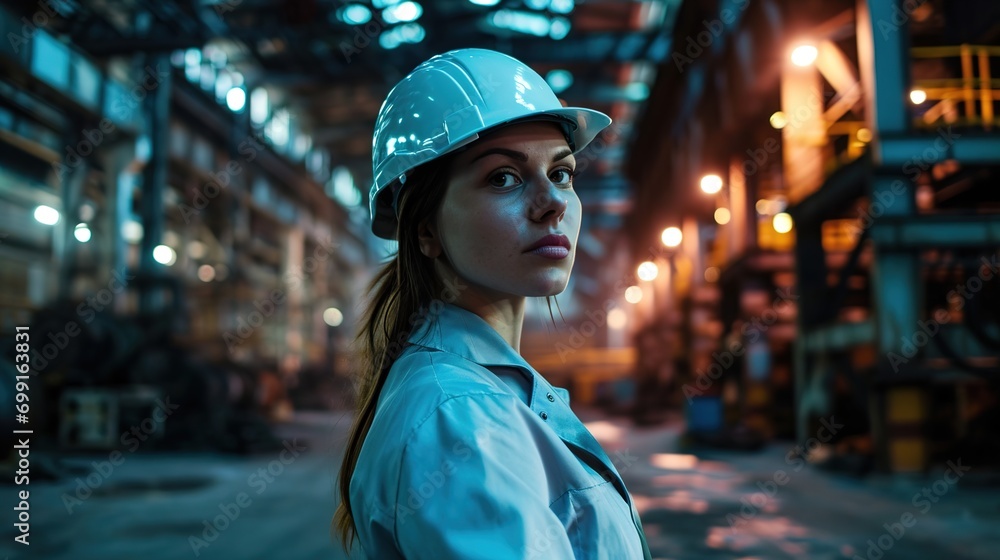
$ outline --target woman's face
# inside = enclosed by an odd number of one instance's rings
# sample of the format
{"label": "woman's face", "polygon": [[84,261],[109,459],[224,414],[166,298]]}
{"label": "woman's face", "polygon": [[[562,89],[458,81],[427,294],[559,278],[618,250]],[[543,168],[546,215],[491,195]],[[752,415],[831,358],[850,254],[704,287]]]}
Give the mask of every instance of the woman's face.
{"label": "woman's face", "polygon": [[[421,250],[426,256],[437,257],[444,253],[455,268],[455,273],[474,290],[493,296],[506,294],[527,297],[555,295],[565,290],[574,261],[582,210],[580,201],[573,188],[572,179],[576,163],[560,127],[554,123],[541,121],[510,125],[484,136],[454,158],[450,170],[450,180],[435,223],[421,230]],[[532,250],[544,237],[558,236],[542,244],[548,247]],[[561,236],[568,247],[558,247]]]}

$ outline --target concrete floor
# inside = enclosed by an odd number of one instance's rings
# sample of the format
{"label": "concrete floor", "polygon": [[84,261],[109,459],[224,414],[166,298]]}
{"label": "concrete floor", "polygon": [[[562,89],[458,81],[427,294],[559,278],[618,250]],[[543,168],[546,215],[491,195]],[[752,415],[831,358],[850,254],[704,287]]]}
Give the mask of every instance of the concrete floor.
{"label": "concrete floor", "polygon": [[[860,480],[803,467],[798,471],[784,459],[791,445],[775,444],[757,453],[715,452],[692,455],[677,453],[680,424],[634,429],[628,421],[581,410],[581,416],[613,457],[635,498],[655,558],[679,560],[725,558],[748,560],[767,559],[997,559],[1000,548],[1000,486],[992,475],[971,471],[949,485],[940,472],[918,479],[876,476]],[[132,560],[199,559],[342,559],[347,557],[327,535],[334,506],[334,479],[350,418],[341,415],[305,413],[278,427],[278,435],[292,447],[305,445],[310,449],[296,456],[277,452],[250,457],[198,454],[126,454],[120,464],[101,467],[108,454],[72,458],[63,463],[80,467],[70,480],[31,483],[31,547],[14,544],[15,528],[4,522],[0,553],[8,558]],[[14,486],[0,486],[0,498],[6,509],[14,506]],[[936,504],[920,496],[921,489],[937,482]],[[94,490],[89,497],[77,488],[89,477]],[[206,524],[214,521],[219,534],[206,533]]]}

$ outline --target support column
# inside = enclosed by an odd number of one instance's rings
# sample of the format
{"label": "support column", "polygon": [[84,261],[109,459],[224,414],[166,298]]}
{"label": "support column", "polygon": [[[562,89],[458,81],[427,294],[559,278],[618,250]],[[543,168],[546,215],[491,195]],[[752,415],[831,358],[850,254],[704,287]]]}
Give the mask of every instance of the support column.
{"label": "support column", "polygon": [[821,221],[814,219],[796,221],[797,237],[795,248],[796,276],[800,292],[797,304],[797,329],[800,334],[793,347],[795,381],[796,439],[804,443],[810,436],[811,429],[810,421],[814,414],[825,412],[830,400],[824,389],[814,378],[825,373],[815,370],[817,361],[813,355],[817,349],[807,347],[809,333],[824,323],[822,315],[824,297],[827,291],[826,284],[827,270],[822,241]]}
{"label": "support column", "polygon": [[[169,145],[169,107],[171,87],[171,77],[168,73],[152,91],[147,92],[143,107],[147,122],[150,145],[150,157],[143,174],[141,209],[143,232],[139,261],[140,275],[144,277],[140,282],[140,313],[144,315],[160,310],[164,303],[163,292],[155,289],[157,285],[149,281],[151,277],[162,273],[162,266],[153,259],[153,249],[161,243],[164,231],[164,212],[163,197],[166,186]],[[145,64],[153,68],[170,67],[169,54],[156,53],[145,56]]]}
{"label": "support column", "polygon": [[[923,388],[894,384],[894,377],[898,376],[900,364],[893,356],[903,356],[904,341],[909,339],[917,327],[920,297],[918,285],[918,261],[916,252],[880,248],[876,242],[872,275],[878,361],[878,375],[887,388],[872,395],[870,403],[872,428],[878,463],[892,471],[921,470],[926,463],[927,451],[920,427],[926,421],[926,408],[919,405]],[[915,217],[915,184],[896,166],[884,167],[882,143],[911,133],[907,100],[910,61],[908,23],[901,0],[859,0],[857,13],[859,66],[866,93],[866,122],[875,135],[872,147],[876,173],[871,182],[869,197],[869,213],[874,219],[873,227],[878,228],[879,220],[890,217],[897,219]],[[907,429],[899,429],[899,422],[905,419]]]}

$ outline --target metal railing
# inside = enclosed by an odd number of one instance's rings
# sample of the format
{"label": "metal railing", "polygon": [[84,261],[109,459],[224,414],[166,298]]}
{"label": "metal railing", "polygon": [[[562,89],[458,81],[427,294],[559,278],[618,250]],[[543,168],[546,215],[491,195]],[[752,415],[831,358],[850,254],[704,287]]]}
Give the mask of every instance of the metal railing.
{"label": "metal railing", "polygon": [[1000,79],[991,78],[990,67],[990,56],[1000,56],[1000,46],[962,44],[954,46],[918,47],[910,49],[913,59],[937,59],[960,58],[961,77],[917,80],[913,81],[913,88],[923,90],[929,101],[937,101],[914,121],[914,126],[921,128],[936,126],[942,122],[964,126],[982,126],[986,131],[1000,126],[994,108],[994,101],[1000,101]]}

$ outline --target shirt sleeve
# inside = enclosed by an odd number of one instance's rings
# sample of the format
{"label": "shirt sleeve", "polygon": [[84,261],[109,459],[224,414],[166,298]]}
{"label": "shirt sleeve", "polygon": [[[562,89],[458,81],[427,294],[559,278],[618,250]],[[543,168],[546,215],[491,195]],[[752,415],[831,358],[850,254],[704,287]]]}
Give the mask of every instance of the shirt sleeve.
{"label": "shirt sleeve", "polygon": [[453,397],[441,404],[414,432],[403,453],[395,512],[396,536],[400,552],[408,559],[447,560],[457,559],[498,560],[541,558],[570,559],[574,557],[565,528],[549,508],[549,490],[545,467],[536,442],[538,426],[532,426],[515,397],[503,394],[478,394]]}

